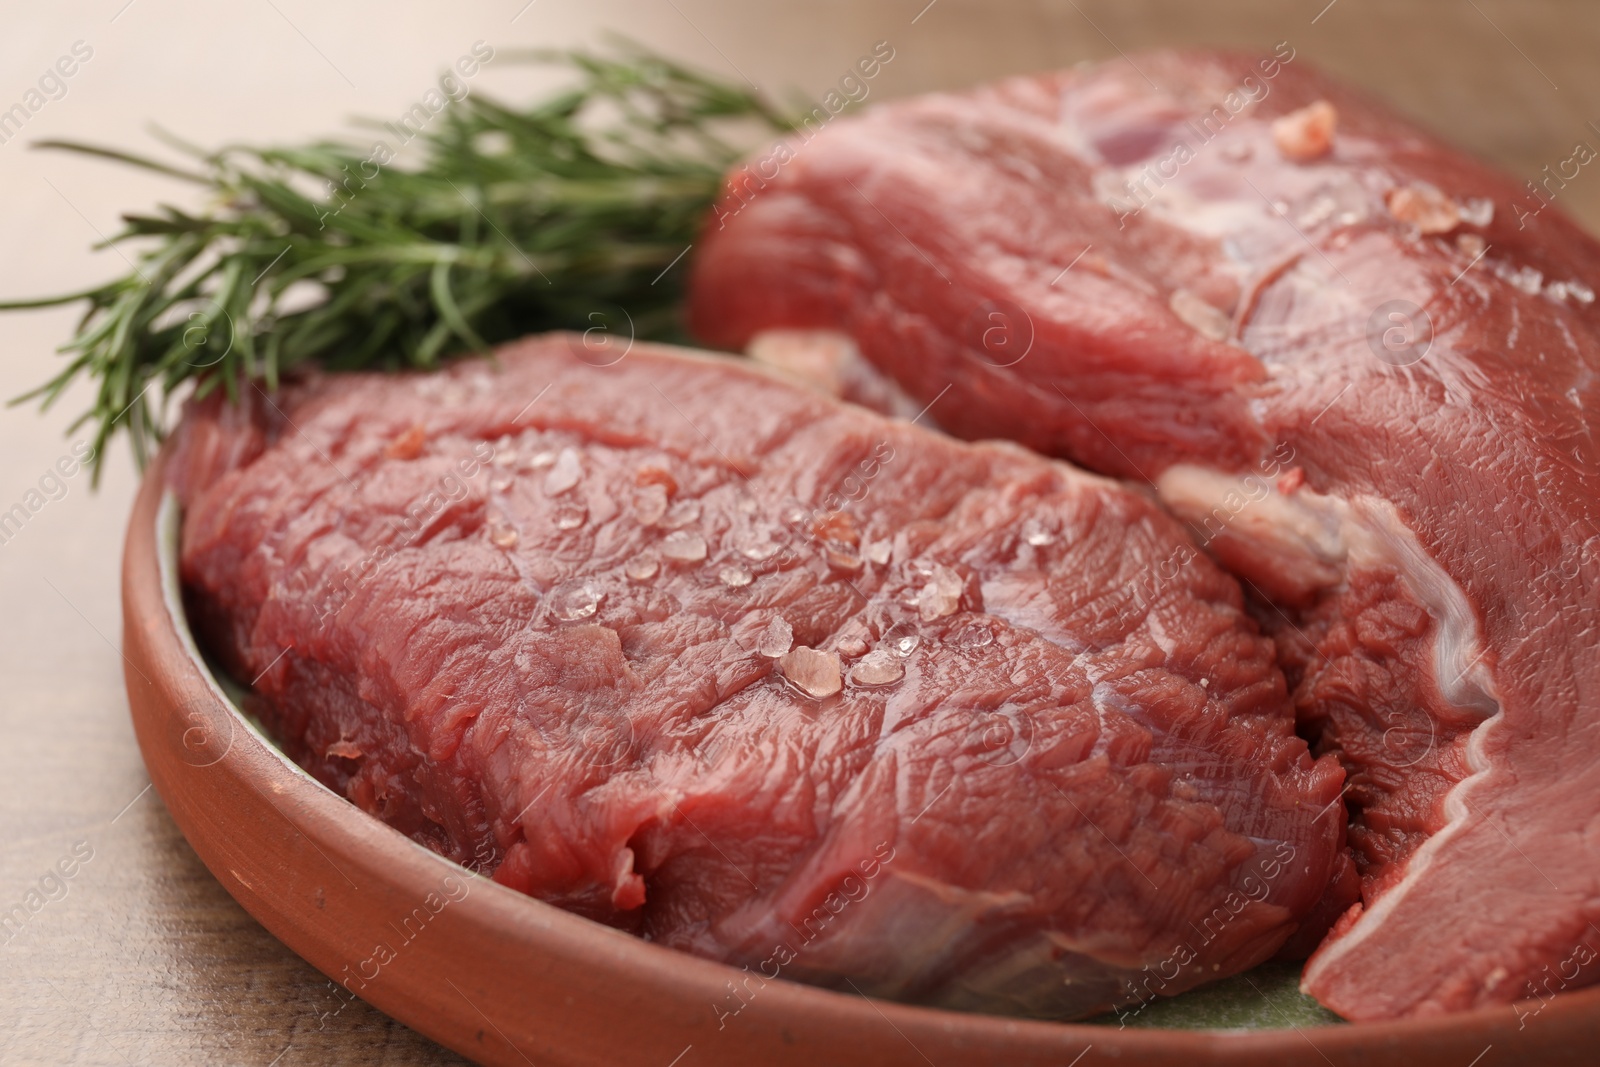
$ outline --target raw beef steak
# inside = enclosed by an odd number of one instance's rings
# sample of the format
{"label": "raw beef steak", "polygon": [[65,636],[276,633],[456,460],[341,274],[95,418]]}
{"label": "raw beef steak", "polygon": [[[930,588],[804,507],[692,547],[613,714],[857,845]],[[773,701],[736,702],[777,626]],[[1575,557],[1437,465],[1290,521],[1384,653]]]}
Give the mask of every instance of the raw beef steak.
{"label": "raw beef steak", "polygon": [[[666,944],[751,968],[751,981],[791,977],[963,1008],[1069,1017],[1140,1002],[1256,965],[1309,922],[1342,860],[1341,769],[1296,738],[1285,684],[1232,579],[1197,555],[1182,528],[1138,493],[1006,444],[968,445],[785,382],[745,362],[639,345],[612,366],[591,366],[581,338],[549,335],[435,374],[323,376],[235,407],[215,399],[189,408],[171,466],[183,506],[182,578],[196,632],[239,678],[254,678],[262,717],[292,755],[321,780],[424,845],[532,895]],[[1164,577],[1136,611],[1123,591],[1155,571]]]}
{"label": "raw beef steak", "polygon": [[[1311,70],[1285,45],[1264,59],[1209,53],[1165,53],[880,107],[801,136],[734,175],[699,248],[692,303],[699,336],[737,348],[772,330],[837,330],[924,404],[949,389],[932,414],[963,437],[1009,437],[1108,473],[1145,480],[1264,604],[1263,620],[1279,640],[1305,732],[1344,761],[1364,896],[1308,965],[1304,988],[1348,1018],[1425,1014],[1531,996],[1578,951],[1600,951],[1600,644],[1600,444],[1593,433],[1600,404],[1600,247],[1548,204],[1562,179],[1521,188]],[[1594,981],[1594,968],[1562,983]]]}

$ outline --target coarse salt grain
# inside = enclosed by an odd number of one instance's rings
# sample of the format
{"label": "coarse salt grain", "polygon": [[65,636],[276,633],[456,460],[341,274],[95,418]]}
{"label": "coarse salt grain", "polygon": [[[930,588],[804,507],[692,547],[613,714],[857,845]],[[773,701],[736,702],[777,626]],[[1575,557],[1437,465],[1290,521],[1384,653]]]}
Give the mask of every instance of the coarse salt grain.
{"label": "coarse salt grain", "polygon": [[1398,220],[1412,224],[1423,234],[1446,233],[1456,228],[1460,220],[1460,214],[1456,203],[1431,184],[1418,182],[1391,191],[1387,199],[1388,208],[1392,216]]}
{"label": "coarse salt grain", "polygon": [[1327,100],[1318,101],[1280,117],[1272,123],[1272,134],[1279,151],[1287,158],[1296,162],[1308,162],[1324,156],[1331,150],[1337,123],[1337,111]]}
{"label": "coarse salt grain", "polygon": [[785,678],[802,691],[815,698],[823,698],[837,694],[843,687],[840,658],[834,653],[821,651],[801,645],[778,659],[778,666]]}
{"label": "coarse salt grain", "polygon": [[852,683],[861,686],[879,686],[891,684],[901,679],[904,675],[904,666],[902,661],[889,651],[880,649],[869,653],[853,666],[849,676]]}

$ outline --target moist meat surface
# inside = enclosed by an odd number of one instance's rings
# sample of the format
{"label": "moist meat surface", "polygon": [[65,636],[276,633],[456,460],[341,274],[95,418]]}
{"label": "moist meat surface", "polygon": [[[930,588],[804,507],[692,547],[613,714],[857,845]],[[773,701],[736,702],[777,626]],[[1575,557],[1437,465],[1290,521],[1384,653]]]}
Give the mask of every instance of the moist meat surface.
{"label": "moist meat surface", "polygon": [[[968,445],[795,386],[740,362],[638,345],[612,366],[594,366],[580,338],[549,335],[434,374],[324,376],[234,408],[215,399],[189,408],[174,449],[173,482],[185,507],[181,570],[190,616],[201,639],[239,678],[254,678],[259,713],[293,757],[329,786],[424,845],[549,902],[682,949],[774,974],[955,1007],[1074,1016],[1177,991],[1269,958],[1314,912],[1342,856],[1341,769],[1296,738],[1284,682],[1232,579],[1200,559],[1180,526],[1138,493],[1006,444]],[[1161,574],[1137,602],[1127,589]]]}
{"label": "moist meat surface", "polygon": [[742,347],[768,330],[838,330],[924,404],[941,424],[966,437],[1006,436],[1101,471],[1150,481],[1216,557],[1242,578],[1280,643],[1305,732],[1345,762],[1364,899],[1308,965],[1305,987],[1347,1018],[1432,1013],[1541,994],[1546,975],[1600,948],[1600,645],[1600,447],[1594,432],[1600,401],[1600,247],[1537,194],[1496,174],[1312,70],[1285,44],[1268,57],[1172,52],[878,107],[797,139],[776,175],[737,170],[699,248],[692,300],[698,335],[717,346]]}

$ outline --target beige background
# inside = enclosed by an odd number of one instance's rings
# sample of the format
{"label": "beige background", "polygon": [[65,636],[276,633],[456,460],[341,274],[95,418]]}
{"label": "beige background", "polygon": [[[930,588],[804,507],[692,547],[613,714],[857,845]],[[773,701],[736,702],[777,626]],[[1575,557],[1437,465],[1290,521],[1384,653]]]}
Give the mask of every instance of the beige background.
{"label": "beige background", "polygon": [[[1265,48],[1287,38],[1299,53],[1378,91],[1449,137],[1527,179],[1571,154],[1575,142],[1600,143],[1600,3],[1500,0],[1172,3],[1065,0],[730,3],[690,0],[403,3],[249,0],[209,5],[162,0],[105,0],[90,4],[9,4],[0,22],[0,111],[18,101],[46,68],[81,39],[94,55],[0,153],[0,297],[76,289],[127,269],[117,252],[88,252],[97,237],[115,231],[118,211],[191,196],[186,188],[95,162],[26,148],[32,139],[74,137],[148,149],[151,121],[199,143],[284,140],[339,131],[352,114],[395,115],[419,98],[440,69],[480,38],[497,48],[585,41],[607,26],[778,94],[794,87],[817,96],[878,39],[892,42],[897,55],[872,87],[881,98],[1166,43],[1211,42]],[[324,979],[265,933],[222,892],[184,843],[148,784],[128,723],[121,679],[117,577],[122,526],[136,477],[127,454],[117,451],[97,494],[79,474],[0,553],[0,912],[10,908],[76,848],[93,856],[10,942],[0,931],[0,1064],[409,1064],[459,1061],[359,1002],[345,1005]],[[0,511],[11,507],[69,447],[65,426],[87,403],[81,388],[43,418],[31,406],[0,411]],[[73,313],[55,311],[0,316],[0,395],[10,397],[50,375]],[[1562,205],[1600,230],[1600,167],[1588,168],[1560,194]],[[528,71],[492,63],[473,85],[522,99],[536,84]]]}

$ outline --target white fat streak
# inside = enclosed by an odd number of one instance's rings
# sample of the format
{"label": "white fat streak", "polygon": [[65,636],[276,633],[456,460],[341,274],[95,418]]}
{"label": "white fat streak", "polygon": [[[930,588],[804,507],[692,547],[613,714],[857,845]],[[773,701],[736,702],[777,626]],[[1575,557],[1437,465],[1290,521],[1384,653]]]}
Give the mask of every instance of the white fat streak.
{"label": "white fat streak", "polygon": [[1358,569],[1386,564],[1396,568],[1438,624],[1434,650],[1434,666],[1437,685],[1447,701],[1472,713],[1474,718],[1487,718],[1501,710],[1491,670],[1483,663],[1484,645],[1478,618],[1460,585],[1425,551],[1392,503],[1376,497],[1356,497],[1351,508],[1359,517],[1350,556],[1351,566]]}
{"label": "white fat streak", "polygon": [[1481,719],[1498,712],[1499,704],[1491,672],[1482,662],[1484,645],[1478,618],[1461,587],[1423,547],[1391,502],[1368,494],[1347,498],[1300,488],[1285,494],[1274,480],[1257,475],[1240,476],[1189,464],[1170,467],[1157,481],[1158,495],[1177,515],[1200,523],[1231,494],[1246,502],[1230,516],[1223,530],[1231,537],[1272,549],[1271,558],[1300,558],[1308,576],[1338,576],[1320,583],[1333,590],[1347,585],[1350,574],[1393,567],[1436,623],[1433,662],[1436,682],[1445,700],[1464,711],[1464,718]]}
{"label": "white fat streak", "polygon": [[861,354],[859,347],[850,335],[836,330],[779,328],[760,331],[750,339],[745,350],[751,361],[787,380],[796,381],[844,401],[852,386],[876,388],[891,408],[885,414],[904,419],[921,416],[921,421],[937,426],[927,407],[913,400],[895,380],[881,371]]}
{"label": "white fat streak", "polygon": [[1374,905],[1364,910],[1358,920],[1336,941],[1325,940],[1304,969],[1300,986],[1302,992],[1309,992],[1326,972],[1339,966],[1341,960],[1357,950],[1373,935],[1381,932],[1388,918],[1423,880],[1442,852],[1471,825],[1468,818],[1472,811],[1466,797],[1488,773],[1489,765],[1483,751],[1486,737],[1502,715],[1497,704],[1496,711],[1469,735],[1465,751],[1467,765],[1473,773],[1453,787],[1446,796],[1444,806],[1446,824],[1423,843],[1409,859],[1403,877],[1385,892]]}
{"label": "white fat streak", "polygon": [[775,369],[829,395],[842,398],[851,369],[862,367],[865,362],[852,338],[842,332],[826,330],[768,329],[753,335],[745,349],[746,355],[762,366]]}
{"label": "white fat streak", "polygon": [[[1271,546],[1280,555],[1299,558],[1315,573],[1326,573],[1329,564],[1342,564],[1346,553],[1337,518],[1331,521],[1327,510],[1307,507],[1303,502],[1277,491],[1272,478],[1254,474],[1240,476],[1190,464],[1179,464],[1167,469],[1156,482],[1159,497],[1174,513],[1211,534],[1216,533],[1214,512],[1222,512],[1224,530],[1237,537]],[[1246,502],[1237,509],[1227,507],[1229,497]]]}

